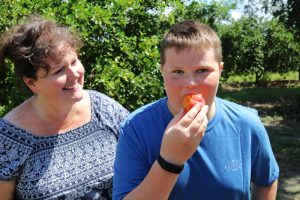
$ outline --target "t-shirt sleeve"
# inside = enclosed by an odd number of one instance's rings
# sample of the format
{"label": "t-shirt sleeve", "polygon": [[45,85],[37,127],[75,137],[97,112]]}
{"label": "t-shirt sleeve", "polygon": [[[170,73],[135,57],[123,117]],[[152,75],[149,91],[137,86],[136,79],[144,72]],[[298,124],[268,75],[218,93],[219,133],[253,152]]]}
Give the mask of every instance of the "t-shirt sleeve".
{"label": "t-shirt sleeve", "polygon": [[259,131],[257,146],[251,172],[251,181],[256,184],[262,186],[268,186],[270,185],[278,179],[279,175],[279,168],[272,150],[269,138],[266,130],[261,122],[259,121],[260,122],[257,127],[258,127],[258,133]]}
{"label": "t-shirt sleeve", "polygon": [[20,169],[27,158],[30,154],[32,149],[32,147],[25,143],[27,142],[25,138],[18,136],[14,134],[2,127],[1,126],[0,135],[0,181],[8,181],[14,179],[14,178],[19,176]]}
{"label": "t-shirt sleeve", "polygon": [[116,156],[114,166],[113,192],[113,200],[123,199],[125,195],[131,191],[142,182],[142,181],[147,174],[151,166],[150,167],[143,155],[144,150],[135,130],[128,121],[125,120],[121,128],[119,140],[117,146]]}
{"label": "t-shirt sleeve", "polygon": [[94,91],[90,91],[91,94],[92,92],[92,100],[94,104],[94,114],[101,124],[105,124],[118,138],[119,132],[119,130],[121,122],[128,116],[129,112],[129,111],[116,101],[113,99],[101,93]]}

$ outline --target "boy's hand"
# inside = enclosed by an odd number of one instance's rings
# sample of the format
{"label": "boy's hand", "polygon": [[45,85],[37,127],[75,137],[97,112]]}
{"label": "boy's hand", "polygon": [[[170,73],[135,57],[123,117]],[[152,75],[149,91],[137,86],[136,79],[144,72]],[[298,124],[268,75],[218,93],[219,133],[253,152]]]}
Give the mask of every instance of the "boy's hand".
{"label": "boy's hand", "polygon": [[178,165],[183,165],[193,154],[196,150],[202,139],[207,126],[208,120],[206,114],[208,110],[208,106],[201,103],[197,103],[191,110],[186,113],[183,109],[177,114],[169,124],[164,134],[161,146],[160,153],[163,158],[169,162]]}

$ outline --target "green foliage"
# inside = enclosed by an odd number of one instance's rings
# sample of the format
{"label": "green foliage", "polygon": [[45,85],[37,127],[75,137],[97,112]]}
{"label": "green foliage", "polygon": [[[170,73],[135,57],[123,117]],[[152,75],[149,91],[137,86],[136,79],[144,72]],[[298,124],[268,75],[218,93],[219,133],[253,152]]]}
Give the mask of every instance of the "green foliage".
{"label": "green foliage", "polygon": [[230,1],[222,1],[220,2],[212,1],[212,3],[204,3],[201,1],[192,1],[187,5],[182,8],[180,6],[175,12],[175,18],[179,21],[188,19],[192,19],[197,20],[203,23],[210,25],[213,29],[217,30],[219,24],[225,21],[230,19],[229,11],[235,8],[235,4]]}
{"label": "green foliage", "polygon": [[255,74],[256,78],[256,82],[258,82],[263,78],[265,73],[272,72],[285,73],[289,71],[297,71],[299,67],[300,51],[300,43],[296,40],[295,33],[286,29],[278,20],[274,19],[267,21],[262,20],[261,18],[257,19],[248,17],[245,17],[229,25],[224,25],[220,26],[220,31],[223,47],[225,65],[224,76],[227,78],[234,74],[237,75],[244,75]]}
{"label": "green foliage", "polygon": [[[167,20],[163,13],[166,7],[173,4],[169,1],[133,1],[117,0],[109,1],[73,0],[64,1],[58,0],[47,0],[43,1],[33,0],[24,0],[20,1],[3,1],[0,5],[1,15],[1,32],[16,23],[18,19],[24,15],[33,14],[38,14],[55,20],[78,31],[83,39],[84,45],[80,54],[80,58],[86,69],[86,83],[85,87],[88,89],[95,89],[108,95],[116,99],[126,107],[131,110],[163,96],[163,86],[161,80],[158,63],[159,59],[159,51],[157,48],[159,42],[159,38],[170,24]],[[0,105],[5,105],[8,109],[13,107],[20,103],[25,98],[17,98],[18,93],[12,94],[8,92],[13,84],[14,91],[18,91],[14,84],[15,79],[12,73],[13,66],[11,64],[10,73],[6,73],[7,79],[0,81],[0,86],[5,89],[1,91],[1,98]]]}
{"label": "green foliage", "polygon": [[[165,32],[173,24],[184,19],[195,19],[207,23],[217,30],[222,39],[225,64],[224,79],[232,75],[246,75],[255,73],[262,77],[266,71],[277,72],[284,72],[297,69],[299,61],[299,41],[295,42],[294,33],[286,30],[276,20],[268,22],[260,21],[249,18],[245,18],[235,22],[230,21],[229,11],[235,7],[234,1],[214,1],[207,3],[195,0],[190,1],[176,0],[50,0],[2,0],[0,4],[0,34],[29,14],[37,14],[57,21],[79,32],[83,40],[84,44],[80,54],[80,59],[85,67],[86,73],[86,79],[85,88],[98,90],[114,98],[127,108],[133,110],[140,106],[158,99],[164,95],[162,80],[159,69],[159,43]],[[1,69],[0,92],[0,115],[2,115],[28,97],[28,94],[18,92],[18,86],[22,81],[16,79],[13,72],[13,65],[9,63],[7,69]]]}
{"label": "green foliage", "polygon": [[[297,81],[298,79],[298,72],[294,71],[290,71],[286,73],[272,73],[268,72],[263,74],[262,80],[271,82],[272,81]],[[241,83],[255,83],[255,74],[249,74],[245,75],[233,75],[224,80],[224,78],[221,79],[222,83],[230,84]]]}

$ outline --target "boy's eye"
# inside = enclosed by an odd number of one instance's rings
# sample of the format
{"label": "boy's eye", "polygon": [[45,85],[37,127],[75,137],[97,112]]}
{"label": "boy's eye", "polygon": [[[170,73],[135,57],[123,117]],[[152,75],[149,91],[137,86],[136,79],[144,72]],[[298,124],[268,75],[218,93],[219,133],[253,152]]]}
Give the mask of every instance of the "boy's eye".
{"label": "boy's eye", "polygon": [[206,69],[198,69],[197,72],[199,73],[203,73],[209,71]]}
{"label": "boy's eye", "polygon": [[179,74],[183,74],[184,73],[183,70],[175,70],[171,73]]}

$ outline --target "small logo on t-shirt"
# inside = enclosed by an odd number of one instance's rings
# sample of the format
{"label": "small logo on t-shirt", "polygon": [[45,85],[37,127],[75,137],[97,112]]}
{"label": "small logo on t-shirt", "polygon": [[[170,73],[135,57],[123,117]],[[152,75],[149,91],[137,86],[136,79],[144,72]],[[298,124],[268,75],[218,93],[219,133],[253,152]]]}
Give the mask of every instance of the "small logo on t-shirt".
{"label": "small logo on t-shirt", "polygon": [[242,161],[240,160],[230,160],[232,161],[228,161],[225,165],[225,169],[231,171],[236,171],[242,168]]}

